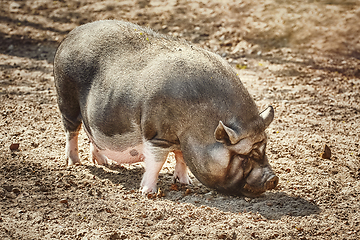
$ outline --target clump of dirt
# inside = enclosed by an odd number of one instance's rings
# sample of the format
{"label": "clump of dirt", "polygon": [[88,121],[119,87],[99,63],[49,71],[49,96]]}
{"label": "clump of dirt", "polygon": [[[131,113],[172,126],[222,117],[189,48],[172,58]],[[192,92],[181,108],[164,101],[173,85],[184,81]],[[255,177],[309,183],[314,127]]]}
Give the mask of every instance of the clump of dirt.
{"label": "clump of dirt", "polygon": [[324,159],[330,159],[331,157],[331,151],[329,147],[325,144],[324,147],[323,151],[321,152],[320,157]]}
{"label": "clump of dirt", "polygon": [[[356,0],[270,1],[235,1],[195,0],[157,1],[38,0],[34,1],[0,1],[0,239],[9,239],[253,239],[359,239],[360,235],[360,162],[359,144],[360,140],[360,46],[358,41],[360,4]],[[173,183],[174,156],[170,155],[160,174],[158,185],[162,193],[156,196],[144,197],[137,192],[143,172],[142,164],[102,167],[93,164],[88,153],[88,139],[82,131],[79,150],[83,165],[74,167],[66,167],[63,155],[65,141],[53,83],[52,64],[56,47],[69,31],[81,24],[100,19],[122,19],[153,28],[162,33],[185,39],[219,54],[232,64],[261,109],[270,104],[275,108],[275,119],[269,128],[267,153],[274,170],[280,178],[279,186],[258,198],[235,197],[223,195],[205,187],[192,176],[193,186],[183,186]],[[325,143],[331,150],[331,158],[320,158]]]}

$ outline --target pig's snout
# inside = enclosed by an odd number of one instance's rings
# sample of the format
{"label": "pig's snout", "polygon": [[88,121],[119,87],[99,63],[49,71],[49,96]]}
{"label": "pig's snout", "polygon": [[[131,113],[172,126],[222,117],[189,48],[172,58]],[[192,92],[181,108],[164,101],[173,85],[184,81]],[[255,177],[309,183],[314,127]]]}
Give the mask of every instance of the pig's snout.
{"label": "pig's snout", "polygon": [[279,181],[279,178],[275,175],[272,176],[266,181],[265,186],[266,190],[270,190],[275,188],[277,185]]}
{"label": "pig's snout", "polygon": [[270,167],[271,166],[268,166],[264,167],[258,167],[252,170],[248,176],[242,192],[243,195],[251,197],[256,197],[268,190],[274,189],[277,185],[279,181],[279,179],[273,172]]}

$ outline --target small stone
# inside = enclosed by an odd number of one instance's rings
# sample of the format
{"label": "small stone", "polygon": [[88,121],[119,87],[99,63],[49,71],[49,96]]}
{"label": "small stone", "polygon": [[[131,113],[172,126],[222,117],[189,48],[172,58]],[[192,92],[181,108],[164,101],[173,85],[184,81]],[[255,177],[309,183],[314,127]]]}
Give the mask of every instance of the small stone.
{"label": "small stone", "polygon": [[113,233],[109,236],[109,238],[110,240],[121,239],[122,239],[124,238],[117,233],[115,232]]}
{"label": "small stone", "polygon": [[314,82],[319,81],[323,79],[320,77],[316,77],[311,80]]}
{"label": "small stone", "polygon": [[227,237],[228,236],[224,233],[220,233],[219,235],[218,233],[218,239],[226,239]]}
{"label": "small stone", "polygon": [[148,199],[152,199],[152,198],[156,197],[156,194],[154,193],[149,193],[146,195]]}
{"label": "small stone", "polygon": [[301,231],[303,231],[303,228],[301,227],[296,227],[296,230]]}
{"label": "small stone", "polygon": [[190,195],[192,193],[191,189],[186,189],[185,194],[186,195]]}
{"label": "small stone", "polygon": [[43,192],[47,192],[50,190],[45,186],[40,186],[39,190]]}
{"label": "small stone", "polygon": [[19,194],[20,193],[20,189],[18,188],[13,188],[12,190],[15,194]]}
{"label": "small stone", "polygon": [[326,159],[330,159],[331,157],[331,151],[329,147],[325,144],[324,147],[323,151],[320,155],[321,158]]}
{"label": "small stone", "polygon": [[17,151],[19,149],[19,145],[21,144],[18,143],[12,143],[10,146],[10,150],[13,151]]}
{"label": "small stone", "polygon": [[165,197],[165,195],[164,191],[162,191],[159,187],[157,194],[156,195],[158,198]]}
{"label": "small stone", "polygon": [[69,206],[69,204],[67,199],[61,199],[59,202],[63,204],[66,204],[68,208]]}

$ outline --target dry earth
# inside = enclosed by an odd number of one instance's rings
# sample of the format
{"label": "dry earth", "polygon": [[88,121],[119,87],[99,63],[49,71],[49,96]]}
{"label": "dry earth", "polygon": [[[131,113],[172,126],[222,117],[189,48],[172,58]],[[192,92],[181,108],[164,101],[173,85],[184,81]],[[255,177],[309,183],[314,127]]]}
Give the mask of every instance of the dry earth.
{"label": "dry earth", "polygon": [[[226,1],[194,0],[163,1],[149,0],[128,1],[60,0],[9,1],[0,0],[0,239],[229,239],[360,239],[360,127],[360,3],[356,0],[259,0]],[[158,198],[144,198],[137,192],[143,171],[142,164],[106,167],[94,165],[89,159],[87,138],[82,132],[80,149],[83,166],[66,167],[63,155],[65,140],[56,101],[52,70],[53,57],[57,46],[70,30],[81,24],[100,19],[122,19],[154,28],[160,32],[181,37],[220,54],[233,65],[261,109],[270,104],[275,107],[276,118],[268,130],[269,142],[267,151],[273,168],[280,178],[279,187],[258,198],[224,196],[203,186],[195,180],[192,186],[171,185],[174,161],[171,155],[160,174],[159,185],[165,196]],[[319,157],[325,143],[333,151],[330,160]],[[19,149],[11,151],[10,145],[19,142]]]}

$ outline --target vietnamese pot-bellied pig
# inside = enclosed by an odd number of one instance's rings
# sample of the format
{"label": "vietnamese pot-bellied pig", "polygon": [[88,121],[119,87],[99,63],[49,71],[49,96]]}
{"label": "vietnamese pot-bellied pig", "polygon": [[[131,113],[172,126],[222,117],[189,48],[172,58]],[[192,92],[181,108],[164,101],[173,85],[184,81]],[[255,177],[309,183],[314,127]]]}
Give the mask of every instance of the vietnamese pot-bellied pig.
{"label": "vietnamese pot-bellied pig", "polygon": [[143,193],[155,192],[158,175],[169,153],[174,151],[176,162],[174,176],[180,183],[191,184],[187,169],[188,167],[196,178],[205,185],[224,193],[254,197],[276,186],[278,181],[269,164],[265,151],[267,139],[264,131],[273,120],[275,110],[270,106],[260,114],[255,103],[231,66],[218,55],[188,43],[124,21],[107,20],[85,24],[71,31],[58,48],[54,62],[54,75],[58,98],[58,103],[66,133],[66,157],[68,165],[80,163],[78,152],[78,134],[82,123],[91,143],[92,158],[99,164],[106,164],[110,159],[120,164],[145,161],[145,172],[140,186]]}

